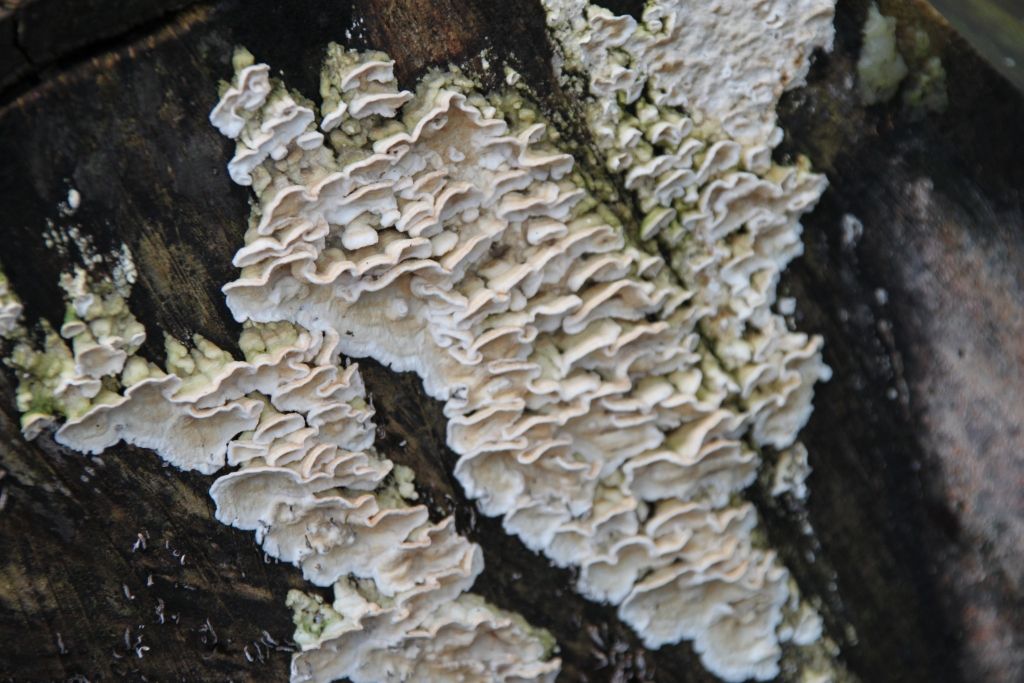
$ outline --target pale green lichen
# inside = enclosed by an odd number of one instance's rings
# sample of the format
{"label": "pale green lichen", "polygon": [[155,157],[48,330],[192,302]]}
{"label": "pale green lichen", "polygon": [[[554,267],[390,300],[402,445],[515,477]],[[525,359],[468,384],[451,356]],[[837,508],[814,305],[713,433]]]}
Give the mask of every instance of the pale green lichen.
{"label": "pale green lichen", "polygon": [[413,469],[401,464],[395,464],[392,469],[391,474],[382,486],[375,490],[375,494],[383,507],[390,508],[399,508],[408,507],[411,502],[420,499],[415,487],[415,473]]}
{"label": "pale green lichen", "polygon": [[259,324],[245,323],[239,339],[239,347],[248,362],[258,362],[274,355],[283,349],[295,347],[300,335],[300,328],[288,322],[275,322],[273,323]]}
{"label": "pale green lichen", "polygon": [[176,375],[184,380],[180,392],[184,394],[190,394],[210,385],[215,378],[223,373],[226,366],[235,361],[231,354],[221,349],[200,334],[193,335],[193,345],[190,349],[170,335],[165,333],[166,368],[168,373]]}
{"label": "pale green lichen", "polygon": [[355,622],[336,611],[332,605],[325,603],[321,595],[311,594],[295,589],[288,591],[285,605],[293,611],[293,621],[296,626],[293,639],[301,648],[314,647],[325,640],[335,637],[337,633],[355,627]]}
{"label": "pale green lichen", "polygon": [[7,362],[15,371],[19,382],[16,398],[18,409],[23,413],[22,424],[26,426],[39,419],[74,414],[82,414],[87,411],[90,402],[88,398],[73,396],[59,399],[57,395],[58,389],[74,376],[74,360],[65,343],[55,331],[43,321],[44,337],[43,348],[37,351],[29,342],[22,342],[16,345]]}
{"label": "pale green lichen", "polygon": [[910,112],[911,117],[915,119],[923,118],[927,113],[943,113],[948,106],[948,96],[946,84],[946,73],[940,58],[936,55],[927,59],[921,67],[913,73],[903,93],[903,103]]}
{"label": "pale green lichen", "polygon": [[237,47],[233,53],[232,58],[232,68],[237,72],[247,67],[251,66],[255,63],[255,59],[252,53],[244,47]]}
{"label": "pale green lichen", "polygon": [[159,375],[163,372],[155,365],[138,356],[132,356],[127,359],[120,380],[123,387],[128,388],[146,379]]}
{"label": "pale green lichen", "polygon": [[60,332],[53,330],[45,320],[40,323],[43,339],[41,348],[37,348],[24,329],[11,330],[7,335],[15,344],[6,362],[13,370],[18,380],[17,405],[22,414],[22,429],[31,438],[43,427],[59,418],[78,419],[97,406],[108,405],[117,400],[121,384],[119,376],[127,360],[138,350],[145,338],[145,331],[130,312],[122,290],[109,278],[93,279],[82,267],[62,276],[61,284],[68,302]]}
{"label": "pale green lichen", "polygon": [[920,27],[914,29],[912,49],[910,57],[912,65],[912,73],[903,93],[904,104],[911,112],[912,118],[920,118],[929,113],[942,113],[948,105],[948,96],[946,82],[946,73],[940,57],[933,48],[928,32]]}
{"label": "pale green lichen", "polygon": [[399,464],[394,467],[393,473],[399,495],[404,499],[409,500],[418,500],[418,494],[415,489],[414,480],[415,482],[415,472],[410,467]]}
{"label": "pale green lichen", "polygon": [[863,47],[857,64],[859,93],[864,104],[871,105],[890,101],[902,89],[901,100],[909,120],[918,120],[929,114],[944,112],[948,104],[945,70],[940,57],[932,53],[931,40],[927,32],[919,27],[913,28],[902,44],[905,51],[901,54],[897,36],[897,19],[881,15],[877,5],[871,4],[863,30]]}

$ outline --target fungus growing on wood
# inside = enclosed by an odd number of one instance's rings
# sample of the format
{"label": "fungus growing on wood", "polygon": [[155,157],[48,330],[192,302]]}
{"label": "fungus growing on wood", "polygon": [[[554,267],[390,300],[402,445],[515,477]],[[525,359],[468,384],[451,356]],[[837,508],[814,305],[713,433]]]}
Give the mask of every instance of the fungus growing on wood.
{"label": "fungus growing on wood", "polygon": [[[373,444],[372,412],[352,358],[365,357],[420,376],[428,394],[444,403],[448,444],[459,457],[454,474],[480,509],[558,565],[576,567],[580,594],[613,604],[649,648],[691,639],[707,668],[727,681],[776,676],[783,642],[810,645],[821,629],[776,555],[756,532],[757,514],[741,493],[755,480],[765,447],[800,457],[797,434],[809,416],[814,383],[829,374],[820,356],[821,340],[789,329],[775,302],[780,272],[801,250],[799,217],[818,200],[826,181],[805,167],[773,164],[776,99],[806,74],[808,54],[831,43],[830,0],[791,0],[766,17],[761,4],[719,3],[728,23],[699,7],[650,2],[640,23],[579,2],[548,0],[549,18],[566,60],[587,78],[587,127],[604,156],[606,174],[636,198],[635,226],[619,218],[632,212],[579,170],[538,110],[516,90],[486,95],[459,70],[429,73],[412,93],[398,89],[388,56],[329,46],[321,80],[322,110],[270,77],[270,69],[241,49],[209,120],[237,144],[229,176],[256,194],[248,229],[234,260],[240,277],[224,286],[228,307],[243,327],[240,361],[197,335],[190,348],[168,338],[165,369],[134,356],[145,335],[119,298],[95,297],[84,274],[66,281],[72,314],[61,330],[71,349],[53,332],[42,352],[23,342],[14,360],[24,386],[27,433],[44,419],[66,417],[57,440],[82,452],[98,452],[120,440],[152,449],[174,465],[210,474],[232,465],[211,487],[220,521],[253,531],[268,554],[298,565],[311,583],[335,588],[334,604],[293,591],[300,652],[293,661],[293,680],[372,680],[397,671],[407,680],[551,680],[559,670],[548,637],[468,592],[483,566],[481,550],[456,532],[452,518],[432,522],[410,483]],[[5,321],[20,312],[0,288]],[[802,490],[803,472],[787,477],[788,490]]]}
{"label": "fungus growing on wood", "polygon": [[[66,419],[55,434],[59,443],[82,452],[98,453],[122,440],[154,451],[179,468],[213,474],[228,464],[239,468],[214,480],[211,490],[221,522],[254,532],[268,555],[295,564],[317,586],[335,585],[336,607],[346,610],[343,628],[321,615],[314,630],[308,617],[313,598],[297,593],[288,600],[297,610],[298,639],[304,650],[293,661],[293,681],[325,681],[343,677],[356,681],[377,681],[383,671],[406,671],[408,680],[430,681],[440,671],[458,671],[465,681],[552,681],[560,667],[549,635],[467,592],[484,567],[480,548],[457,533],[451,516],[432,524],[426,507],[409,503],[417,497],[408,471],[394,477],[392,463],[374,450],[372,412],[356,364],[340,365],[338,335],[308,331],[288,323],[247,324],[238,343],[246,358],[238,361],[197,334],[191,349],[168,337],[165,370],[135,355],[145,333],[107,279],[95,283],[81,270],[65,281],[70,313],[62,331],[72,345],[50,330],[43,349],[34,349],[23,329],[11,327],[18,343],[10,362],[18,374],[25,433],[30,438],[59,417]],[[97,346],[108,351],[96,368],[91,365]],[[15,296],[5,291],[5,306],[18,306]]]}
{"label": "fungus growing on wood", "polygon": [[[315,111],[295,115],[310,124],[276,140],[288,150],[254,169],[256,203],[244,247],[235,259],[241,276],[224,287],[229,307],[238,321],[286,321],[337,337],[341,352],[418,373],[428,393],[445,402],[449,445],[460,455],[455,475],[485,514],[502,516],[506,529],[562,566],[580,566],[578,589],[587,596],[620,604],[620,614],[652,647],[691,638],[710,669],[729,680],[772,677],[777,670],[784,606],[790,598],[788,574],[770,551],[753,542],[754,508],[734,499],[755,478],[760,446],[789,447],[809,414],[812,384],[828,372],[820,362],[820,340],[790,332],[772,308],[778,272],[799,250],[799,214],[810,208],[825,185],[822,178],[797,167],[739,171],[743,145],[725,142],[711,149],[693,183],[699,214],[684,227],[725,256],[715,268],[701,251],[678,249],[671,265],[628,239],[621,223],[574,169],[573,158],[550,141],[541,114],[515,92],[486,97],[460,72],[432,74],[409,97],[399,91],[382,56],[361,57],[332,45],[322,80],[329,97],[330,138],[313,145]],[[388,106],[358,117],[334,100],[360,97],[351,72],[374,74],[371,92]],[[247,128],[258,129],[264,115],[276,116],[275,100],[247,110]],[[690,125],[677,115],[676,141],[684,145]],[[250,144],[239,135],[235,160],[248,154]],[[215,112],[211,120],[231,137],[232,127]],[[245,87],[242,73],[230,91]],[[705,147],[698,139],[688,157]],[[683,284],[695,272],[696,288]],[[661,209],[652,193],[652,215]]]}

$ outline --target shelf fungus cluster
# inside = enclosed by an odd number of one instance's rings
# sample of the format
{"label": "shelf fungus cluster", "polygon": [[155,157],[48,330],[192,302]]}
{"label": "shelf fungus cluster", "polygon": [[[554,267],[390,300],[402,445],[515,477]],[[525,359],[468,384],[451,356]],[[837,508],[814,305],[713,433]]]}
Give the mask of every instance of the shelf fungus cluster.
{"label": "shelf fungus cluster", "polygon": [[[585,127],[604,158],[604,168],[584,174],[531,102],[517,91],[484,94],[460,71],[432,72],[411,93],[398,87],[387,55],[329,46],[321,79],[321,107],[287,89],[242,49],[210,120],[236,147],[229,176],[255,193],[245,241],[234,257],[240,276],[223,287],[229,309],[243,327],[240,361],[198,336],[189,347],[169,338],[164,369],[134,355],[145,336],[116,291],[88,290],[84,276],[68,278],[69,320],[39,351],[21,338],[14,356],[26,429],[60,415],[59,442],[92,453],[123,441],[154,450],[174,465],[211,474],[232,465],[211,487],[220,521],[254,532],[267,553],[300,566],[307,580],[335,590],[334,604],[296,591],[290,595],[302,651],[293,660],[293,680],[552,680],[560,667],[549,636],[468,592],[484,564],[480,549],[458,534],[451,519],[433,522],[416,499],[411,473],[374,450],[372,411],[352,358],[367,357],[421,377],[426,393],[444,403],[448,444],[459,457],[454,475],[484,514],[502,517],[504,528],[560,566],[577,568],[577,590],[592,600],[610,602],[650,648],[690,640],[707,668],[728,682],[777,676],[784,642],[807,647],[820,637],[820,622],[757,529],[757,512],[742,498],[767,453],[782,452],[775,489],[805,495],[806,453],[796,436],[810,415],[813,384],[827,377],[818,339],[789,329],[775,293],[781,271],[801,250],[799,217],[817,202],[826,181],[806,168],[776,165],[770,156],[781,137],[773,112],[781,91],[802,81],[811,51],[831,45],[832,0],[648,2],[640,22],[578,0],[544,0],[563,66],[585,88]],[[14,330],[19,307],[0,280],[0,329]]]}
{"label": "shelf fungus cluster", "polygon": [[[608,165],[640,199],[642,232],[636,242],[555,141],[539,112],[516,93],[484,96],[459,72],[430,74],[411,93],[398,89],[387,56],[330,47],[321,81],[324,104],[319,126],[312,105],[269,79],[268,68],[244,57],[210,120],[238,144],[229,168],[236,181],[252,186],[256,199],[244,247],[235,255],[240,277],[224,287],[229,307],[238,321],[287,322],[337,336],[344,355],[372,357],[398,371],[415,371],[430,395],[444,402],[449,444],[459,457],[455,476],[485,514],[502,517],[505,529],[559,565],[579,568],[578,590],[591,599],[611,602],[651,647],[691,639],[709,669],[729,680],[776,675],[783,638],[814,639],[814,627],[794,631],[783,619],[795,601],[787,571],[755,538],[756,512],[738,496],[756,477],[761,447],[789,448],[809,414],[813,383],[828,374],[820,359],[820,340],[790,331],[773,307],[779,273],[800,250],[799,219],[823,191],[824,179],[804,169],[772,165],[769,149],[778,140],[765,98],[777,97],[784,80],[737,116],[706,117],[699,131],[670,95],[659,100],[635,73],[637,114],[627,114],[619,90],[591,91],[605,115],[594,117],[595,138],[607,151]],[[818,2],[796,37],[764,59],[826,45],[831,6]],[[807,67],[803,52],[789,67],[795,80]],[[645,64],[651,82],[663,64],[652,56]],[[593,11],[591,28],[597,33],[607,12]],[[664,238],[669,262],[649,243]],[[598,124],[614,125],[619,134],[605,137]],[[637,36],[641,29],[613,17]]]}
{"label": "shelf fungus cluster", "polygon": [[194,338],[190,349],[168,336],[164,369],[135,355],[146,335],[109,279],[93,282],[81,268],[63,281],[70,305],[60,333],[46,329],[43,347],[37,349],[17,319],[20,305],[11,291],[3,290],[3,309],[13,316],[2,335],[15,345],[8,361],[18,375],[23,431],[30,437],[62,417],[56,441],[80,452],[97,453],[121,441],[153,450],[179,468],[214,474],[229,464],[236,469],[216,479],[210,489],[220,521],[254,532],[268,555],[296,564],[315,585],[334,586],[335,603],[325,605],[321,597],[292,591],[287,602],[296,609],[296,640],[303,648],[292,661],[292,680],[325,682],[345,678],[356,683],[387,681],[553,681],[560,667],[549,634],[467,592],[483,568],[481,549],[456,532],[452,517],[432,524],[425,506],[417,505],[412,473],[377,453],[373,446],[375,426],[357,365],[340,362],[338,334],[329,331],[313,332],[286,322],[246,325],[238,342],[245,359],[238,360],[201,337]]}

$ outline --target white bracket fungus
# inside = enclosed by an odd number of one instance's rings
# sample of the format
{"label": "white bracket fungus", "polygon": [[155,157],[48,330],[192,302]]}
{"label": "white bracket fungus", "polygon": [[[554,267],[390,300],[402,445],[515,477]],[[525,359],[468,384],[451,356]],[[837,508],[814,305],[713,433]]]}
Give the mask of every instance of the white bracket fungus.
{"label": "white bracket fungus", "polygon": [[[343,51],[332,45],[321,81],[330,143],[314,144],[316,113],[296,110],[293,120],[309,121],[305,128],[278,125],[283,86],[276,86],[261,105],[244,110],[245,129],[272,130],[277,153],[252,169],[257,202],[243,246],[234,259],[242,274],[223,289],[238,321],[289,322],[322,334],[336,334],[341,352],[419,373],[429,394],[445,402],[449,444],[460,457],[455,475],[485,514],[503,516],[505,528],[562,566],[580,566],[579,591],[594,599],[611,601],[651,648],[690,638],[710,669],[729,681],[777,674],[784,606],[791,597],[787,571],[752,539],[757,514],[735,496],[756,477],[759,446],[789,447],[809,414],[813,383],[828,374],[820,359],[820,340],[789,331],[772,307],[780,269],[800,252],[798,217],[819,198],[825,179],[804,169],[774,166],[763,141],[746,145],[721,136],[708,146],[685,115],[665,108],[669,95],[647,106],[636,134],[616,137],[661,146],[668,174],[641,146],[607,148],[623,160],[616,168],[641,198],[647,235],[672,234],[672,264],[629,244],[620,225],[573,171],[573,158],[546,141],[546,125],[526,101],[513,94],[489,99],[458,73],[436,74],[422,81],[414,95],[398,91],[386,56]],[[780,26],[803,28],[804,45],[828,44],[831,3],[817,2],[804,23],[780,17]],[[252,144],[218,105],[210,120],[239,144],[233,163],[251,156]],[[251,102],[244,68],[227,93]],[[382,106],[352,112],[364,92]],[[726,120],[773,122],[773,114],[759,113]],[[790,67],[794,79],[806,71],[806,57]]]}
{"label": "white bracket fungus", "polygon": [[[329,47],[321,81],[322,110],[270,78],[270,69],[242,50],[210,121],[237,144],[229,175],[257,196],[243,244],[233,259],[240,277],[224,287],[229,309],[244,327],[241,362],[199,337],[191,350],[169,339],[166,372],[133,355],[142,331],[117,300],[98,297],[69,279],[73,313],[62,330],[74,351],[54,334],[46,352],[20,347],[25,418],[67,416],[56,438],[75,449],[95,452],[122,440],[152,449],[177,466],[209,473],[233,465],[211,488],[220,521],[254,531],[267,553],[298,565],[308,580],[335,589],[334,604],[293,591],[301,652],[293,661],[293,680],[553,680],[559,666],[544,635],[467,592],[483,566],[480,549],[456,533],[451,518],[433,524],[410,484],[374,447],[372,415],[355,365],[341,366],[339,356],[369,357],[422,378],[426,393],[444,402],[449,446],[460,456],[454,474],[485,514],[503,517],[504,528],[560,565],[578,567],[580,593],[615,605],[649,648],[691,639],[707,668],[729,682],[777,675],[783,640],[806,646],[820,634],[820,622],[798,596],[787,571],[756,534],[757,512],[740,494],[756,477],[762,447],[786,450],[794,464],[775,484],[802,493],[806,454],[795,438],[810,414],[813,384],[828,375],[817,338],[788,330],[775,296],[780,273],[802,251],[799,220],[824,191],[825,179],[806,168],[775,165],[770,154],[781,138],[773,113],[781,92],[802,82],[812,50],[831,46],[833,0],[648,2],[640,23],[578,0],[544,0],[566,63],[588,79],[587,126],[605,157],[605,170],[636,198],[638,234],[631,235],[575,169],[573,157],[552,143],[540,113],[515,92],[485,97],[459,72],[428,75],[413,93],[398,90],[388,56]],[[0,280],[0,326],[19,313]],[[50,397],[52,410],[31,411],[39,396]]]}
{"label": "white bracket fungus", "polygon": [[[782,135],[776,126],[775,108],[782,91],[800,85],[808,72],[811,52],[816,48],[831,49],[834,31],[832,24],[835,0],[776,0],[752,2],[748,0],[648,0],[640,21],[628,16],[616,16],[609,10],[584,0],[541,0],[548,13],[548,21],[570,68],[580,69],[589,75],[589,91],[603,104],[616,109],[615,96],[630,104],[642,97],[655,107],[684,108],[699,127],[717,131],[744,146],[761,146]],[[674,121],[664,120],[661,127],[671,129]]]}
{"label": "white bracket fungus", "polygon": [[[23,329],[14,325],[4,334],[17,344],[9,362],[19,376],[18,404],[23,413],[23,431],[30,438],[59,417],[67,418],[56,434],[57,442],[81,452],[97,453],[121,440],[150,449],[178,467],[212,474],[228,464],[239,468],[218,478],[211,487],[219,521],[254,532],[268,555],[296,564],[313,584],[335,587],[333,607],[296,591],[288,599],[296,609],[297,641],[303,647],[292,662],[292,680],[325,682],[344,677],[356,683],[375,683],[395,674],[405,681],[553,681],[560,667],[550,636],[467,592],[484,567],[480,548],[456,533],[451,516],[432,524],[425,506],[406,502],[417,497],[407,468],[393,474],[392,463],[373,449],[375,427],[357,366],[340,364],[338,336],[331,332],[311,332],[287,323],[247,324],[238,343],[246,358],[241,362],[197,335],[192,350],[168,338],[166,372],[134,354],[146,336],[109,280],[91,284],[84,270],[64,279],[69,311],[60,335],[50,330],[43,350],[33,348]],[[3,306],[17,316],[17,300],[0,279]]]}

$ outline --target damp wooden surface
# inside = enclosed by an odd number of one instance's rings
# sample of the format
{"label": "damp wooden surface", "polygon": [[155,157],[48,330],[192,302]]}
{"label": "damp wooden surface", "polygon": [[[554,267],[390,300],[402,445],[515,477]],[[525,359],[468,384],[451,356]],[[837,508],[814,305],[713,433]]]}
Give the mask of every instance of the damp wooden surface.
{"label": "damp wooden surface", "polygon": [[[918,2],[898,3],[901,23],[925,28],[948,73],[949,110],[918,119],[895,102],[865,109],[851,87],[866,1],[841,2],[835,54],[817,59],[808,87],[787,95],[781,113],[787,137],[779,156],[806,154],[832,183],[819,208],[804,221],[807,254],[789,270],[782,288],[798,300],[797,327],[823,334],[834,380],[820,387],[805,438],[815,468],[808,505],[751,490],[771,539],[807,594],[816,599],[850,669],[864,681],[1011,681],[1024,670],[1020,564],[1011,544],[1024,516],[1019,490],[1024,401],[1014,394],[1024,383],[1019,338],[1024,332],[1021,130],[1023,99],[929,8]],[[573,101],[553,77],[540,2],[386,0],[382,2],[133,2],[112,19],[103,2],[90,5],[89,21],[72,28],[54,1],[0,4],[0,262],[34,319],[64,317],[57,276],[68,267],[43,242],[48,224],[79,227],[102,250],[128,244],[141,274],[130,303],[150,334],[144,354],[162,359],[162,329],[182,340],[197,332],[232,350],[238,333],[219,288],[235,276],[230,260],[243,235],[249,196],[225,174],[231,147],[206,121],[235,45],[244,45],[297,89],[315,98],[322,50],[330,40],[391,53],[403,84],[450,60],[472,67],[486,48],[489,62],[516,66],[549,115],[571,130]],[[17,433],[10,374],[2,376],[0,393],[0,680],[98,679],[163,680],[286,680],[291,626],[283,595],[304,583],[294,567],[267,562],[251,536],[213,520],[208,478],[163,467],[153,453],[117,446],[96,461],[41,439],[27,444]],[[587,603],[572,592],[572,573],[554,568],[474,511],[454,479],[440,406],[424,396],[416,378],[363,361],[363,373],[378,413],[383,453],[412,467],[434,517],[450,513],[484,551],[487,568],[473,590],[553,632],[560,644],[565,681],[711,681],[687,644],[647,652],[609,607]],[[82,193],[82,207],[70,217],[57,209],[71,187]],[[860,218],[865,232],[851,243],[842,227],[847,214]]]}

